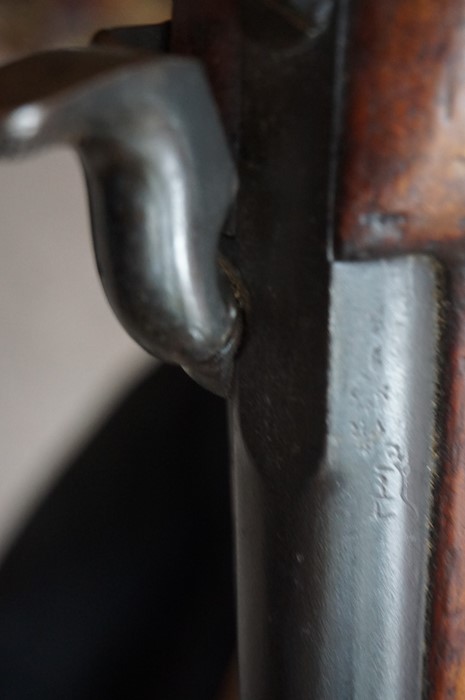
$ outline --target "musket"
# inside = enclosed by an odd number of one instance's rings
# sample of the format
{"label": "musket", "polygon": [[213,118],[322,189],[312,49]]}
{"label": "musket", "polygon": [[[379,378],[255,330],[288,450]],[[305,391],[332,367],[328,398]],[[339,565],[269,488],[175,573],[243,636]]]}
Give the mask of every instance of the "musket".
{"label": "musket", "polygon": [[175,0],[172,24],[143,34],[159,55],[120,49],[121,43],[138,46],[137,30],[100,36],[100,46],[76,53],[47,53],[0,70],[0,150],[4,156],[21,155],[59,141],[73,144],[82,159],[88,183],[97,262],[110,303],[129,332],[153,354],[184,366],[200,383],[228,398],[231,435],[241,699],[246,700],[415,700],[465,697],[465,559],[464,380],[465,288],[463,270],[465,147],[464,104],[465,8],[462,2],[429,0]]}

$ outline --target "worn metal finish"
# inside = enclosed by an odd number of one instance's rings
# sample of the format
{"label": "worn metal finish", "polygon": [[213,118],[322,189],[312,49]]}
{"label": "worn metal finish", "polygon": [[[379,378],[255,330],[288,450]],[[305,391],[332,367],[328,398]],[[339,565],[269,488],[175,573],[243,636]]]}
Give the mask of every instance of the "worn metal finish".
{"label": "worn metal finish", "polygon": [[443,320],[446,341],[444,345],[441,424],[442,434],[438,449],[441,466],[436,492],[436,513],[431,566],[427,687],[425,695],[430,700],[460,700],[465,697],[465,285],[465,72],[465,3],[461,0],[438,2],[434,0],[358,0],[353,6],[346,75],[347,85],[340,185],[338,247],[342,256],[356,259],[426,251],[438,257],[447,267],[448,301]]}
{"label": "worn metal finish", "polygon": [[297,29],[301,30],[313,37],[326,28],[332,11],[334,8],[334,0],[261,0],[263,4],[270,7],[287,22],[294,24]]}
{"label": "worn metal finish", "polygon": [[[295,517],[302,486],[324,457],[325,444],[329,297],[329,270],[326,235],[330,170],[335,26],[314,40],[301,38],[300,51],[280,50],[263,39],[264,26],[257,24],[250,4],[243,4],[247,32],[242,44],[242,107],[240,165],[241,185],[236,214],[237,234],[230,242],[231,253],[247,288],[246,335],[236,366],[231,408],[236,530],[240,685],[243,700],[306,700],[314,696],[316,649],[311,638],[301,634],[299,621],[307,600],[316,600],[317,592],[299,587],[306,582],[300,577],[293,537],[300,538]],[[311,530],[315,513],[305,509],[306,534]]]}
{"label": "worn metal finish", "polygon": [[[395,260],[365,263],[335,263],[332,269],[327,437],[325,454],[300,453],[303,438],[288,440],[288,434],[271,435],[259,427],[239,405],[234,414],[236,479],[240,649],[243,700],[307,700],[312,697],[325,700],[419,700],[422,694],[422,664],[425,640],[425,615],[433,471],[434,414],[437,373],[438,313],[437,283],[434,264],[424,258]],[[260,434],[265,444],[280,438],[286,443],[282,450],[263,459]],[[296,455],[300,457],[300,469],[294,468]]]}
{"label": "worn metal finish", "polygon": [[8,66],[0,70],[0,157],[22,156],[55,143],[69,143],[77,149],[86,173],[97,262],[105,291],[115,312],[132,337],[157,358],[181,364],[189,373],[217,393],[226,393],[231,378],[232,360],[239,336],[239,316],[230,283],[217,264],[219,235],[237,186],[234,169],[202,69],[195,61],[177,58],[153,58],[128,51],[94,49],[41,53]]}
{"label": "worn metal finish", "polygon": [[335,0],[250,0],[244,8],[242,13],[243,27],[247,34],[253,35],[254,39],[272,50],[295,51],[305,50],[309,40],[315,39],[327,29],[335,9]]}
{"label": "worn metal finish", "polygon": [[[207,55],[231,138],[238,150],[242,189],[230,236],[222,245],[245,279],[247,334],[238,359],[231,406],[233,436],[241,686],[243,700],[418,700],[421,695],[429,528],[431,504],[438,313],[436,270],[426,258],[366,263],[328,263],[334,146],[334,99],[340,83],[335,76],[335,56],[341,43],[334,21],[314,33],[290,21],[279,35],[285,2],[243,2],[223,0],[218,7],[206,2],[208,31],[202,33],[202,16],[191,3],[188,26],[174,27],[173,42]],[[68,68],[69,52],[37,61],[24,97],[3,91],[2,150],[13,155],[61,140],[74,144],[83,160],[89,187],[98,259],[108,296],[130,333],[159,356],[180,362],[210,388],[224,392],[231,376],[231,362],[238,340],[238,317],[227,281],[219,282],[215,261],[217,237],[232,193],[233,175],[214,113],[199,94],[207,95],[198,68],[175,59],[159,63],[128,54],[91,52]],[[226,77],[217,58],[233,57],[235,70]],[[234,50],[224,51],[217,37],[234,36]],[[45,93],[36,89],[47,73]],[[233,98],[240,93],[241,116]]]}
{"label": "worn metal finish", "polygon": [[318,563],[312,577],[323,575],[326,588],[324,601],[325,627],[320,630],[322,665],[327,669],[322,697],[391,700],[419,700],[422,696],[426,619],[426,600],[434,470],[435,412],[438,371],[439,310],[437,265],[423,257],[408,257],[395,260],[355,264],[337,263],[333,266],[328,436],[327,457],[318,474],[320,541],[315,552]]}

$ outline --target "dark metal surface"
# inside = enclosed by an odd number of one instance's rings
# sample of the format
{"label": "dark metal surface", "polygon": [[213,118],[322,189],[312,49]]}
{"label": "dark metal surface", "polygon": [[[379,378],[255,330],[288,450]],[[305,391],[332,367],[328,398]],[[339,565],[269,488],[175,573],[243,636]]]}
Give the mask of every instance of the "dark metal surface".
{"label": "dark metal surface", "polygon": [[426,601],[433,484],[435,472],[435,412],[438,376],[439,309],[437,267],[433,261],[416,256],[368,263],[335,263],[332,274],[331,337],[327,456],[319,471],[311,503],[318,515],[314,536],[314,564],[306,563],[313,587],[324,581],[323,615],[325,624],[315,633],[314,642],[321,657],[321,698],[346,698],[389,700],[419,700],[422,696],[423,667],[426,627]]}
{"label": "dark metal surface", "polygon": [[229,281],[217,264],[219,235],[236,188],[234,169],[202,69],[193,60],[170,58],[155,59],[134,52],[97,49],[58,51],[35,55],[0,70],[0,155],[4,157],[20,156],[56,143],[68,143],[76,148],[84,165],[89,192],[93,232],[97,261],[105,290],[114,311],[130,334],[146,349],[160,359],[181,364],[202,383],[219,394],[228,390],[239,331],[239,316]]}
{"label": "dark metal surface", "polygon": [[263,4],[271,8],[286,21],[311,36],[315,36],[327,27],[331,14],[334,8],[334,0],[257,0]]}
{"label": "dark metal surface", "polygon": [[[248,418],[250,408],[239,405],[234,414],[239,602],[240,654],[243,700],[373,700],[419,700],[422,695],[422,667],[425,639],[425,616],[433,471],[434,421],[438,333],[437,282],[433,265],[427,259],[406,259],[366,263],[336,263],[332,269],[327,439],[324,453],[312,452],[305,443],[305,434],[293,435],[287,426],[278,433]],[[311,395],[311,386],[304,386],[300,398],[283,382],[281,388],[282,403],[270,407],[278,418],[284,402],[294,399],[297,413],[304,414],[309,426],[320,419],[307,410],[306,397]],[[313,363],[313,355],[302,348],[302,375]],[[280,440],[283,446],[268,451],[267,446]],[[262,396],[265,406],[270,394]],[[300,300],[305,310],[307,299]]]}
{"label": "dark metal surface", "polygon": [[[435,371],[436,313],[434,280],[429,264],[423,262],[373,263],[373,267],[335,267],[330,340],[330,264],[328,260],[334,145],[335,94],[342,85],[334,67],[343,39],[337,32],[337,17],[327,31],[312,40],[301,40],[298,52],[264,38],[266,30],[245,2],[242,62],[240,180],[236,236],[229,248],[249,293],[245,339],[238,358],[231,411],[234,463],[240,677],[242,700],[418,700],[421,696],[421,669],[430,486]],[[395,518],[375,516],[391,487],[396,497]],[[358,405],[346,389],[364,380]],[[377,359],[378,345],[371,347],[378,332],[381,338],[378,371],[366,361]],[[386,390],[387,378],[392,386],[386,399],[372,397]],[[379,442],[370,443],[372,429],[380,431]]]}
{"label": "dark metal surface", "polygon": [[[240,192],[237,209],[237,238],[230,245],[249,295],[245,340],[237,362],[231,413],[235,492],[239,643],[239,660],[242,700],[306,700],[313,696],[318,673],[317,647],[309,636],[302,636],[300,627],[309,599],[318,607],[318,592],[307,588],[295,552],[311,557],[310,546],[295,548],[294,541],[303,546],[301,538],[310,537],[316,515],[300,498],[302,488],[316,472],[325,452],[327,368],[329,312],[329,269],[326,238],[330,166],[335,32],[334,26],[314,40],[304,38],[297,53],[263,41],[263,25],[257,25],[253,7],[247,17],[242,56],[242,117],[240,163]],[[305,508],[296,522],[296,509]]]}
{"label": "dark metal surface", "polygon": [[[240,660],[242,700],[418,700],[421,696],[428,547],[433,470],[434,410],[438,336],[437,269],[425,258],[359,263],[333,263],[329,244],[333,215],[336,128],[342,81],[337,75],[343,43],[338,17],[314,31],[289,19],[287,2],[241,2],[224,0],[218,10],[207,2],[203,16],[191,7],[184,24],[175,17],[174,46],[205,55],[232,142],[238,149],[241,189],[229,237],[221,246],[241,275],[246,289],[244,342],[237,357],[231,408],[233,438]],[[98,259],[106,292],[128,331],[159,357],[177,361],[214,391],[226,391],[238,340],[238,315],[227,279],[218,280],[217,239],[233,194],[234,178],[221,131],[198,66],[179,59],[155,61],[125,53],[56,54],[4,70],[2,152],[12,156],[62,139],[76,146],[86,167]],[[331,17],[329,2],[305,4],[306,9],[320,9],[326,23]],[[220,46],[217,37],[233,37],[229,52]],[[221,62],[229,57],[232,66],[223,71]]]}
{"label": "dark metal surface", "polygon": [[121,48],[123,47],[135,49],[139,51],[145,50],[154,53],[161,52],[165,53],[169,50],[171,30],[171,21],[151,25],[138,25],[109,28],[98,31],[93,38],[92,43],[96,45]]}

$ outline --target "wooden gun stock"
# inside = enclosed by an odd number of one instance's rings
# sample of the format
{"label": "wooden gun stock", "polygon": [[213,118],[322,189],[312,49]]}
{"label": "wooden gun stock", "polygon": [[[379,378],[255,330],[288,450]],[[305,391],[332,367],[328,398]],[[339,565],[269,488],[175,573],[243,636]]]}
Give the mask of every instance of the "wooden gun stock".
{"label": "wooden gun stock", "polygon": [[[430,536],[429,595],[425,643],[424,686],[430,699],[465,698],[465,6],[462,0],[358,0],[350,4],[338,3],[338,10],[349,22],[340,21],[337,47],[346,46],[345,55],[334,62],[335,85],[339,87],[339,130],[339,135],[337,170],[333,175],[337,184],[334,248],[335,258],[345,261],[388,259],[408,255],[430,255],[442,266],[441,349],[441,369],[436,410],[435,456],[437,469]],[[206,61],[233,145],[237,146],[241,117],[238,104],[251,99],[240,70],[244,27],[241,4],[232,0],[191,4],[187,1],[177,0],[174,19],[174,49],[197,55]],[[363,698],[348,690],[346,698]],[[261,3],[249,3],[258,9]],[[290,39],[291,50],[297,50]]]}
{"label": "wooden gun stock", "polygon": [[[349,21],[340,23],[339,45],[348,47],[343,60],[336,64],[336,84],[342,85],[338,152],[335,254],[339,260],[356,261],[395,258],[409,254],[431,256],[442,265],[441,369],[436,410],[436,476],[430,538],[429,593],[425,645],[424,686],[430,700],[460,699],[465,697],[465,6],[462,0],[358,0],[348,5],[342,1],[339,8]],[[205,1],[194,6],[179,0],[175,6],[175,48],[206,60],[233,143],[237,143],[240,119],[238,105],[244,89],[237,67],[242,62],[240,4],[232,0],[214,3]],[[348,691],[347,698],[363,697]]]}
{"label": "wooden gun stock", "polygon": [[[80,154],[86,170],[99,271],[114,309],[136,340],[162,360],[181,364],[199,382],[229,399],[235,536],[239,668],[242,700],[465,700],[465,0],[175,0],[172,26],[102,33],[91,51],[46,53],[2,69],[0,157],[20,156],[52,143],[71,143]],[[133,53],[127,47],[156,50],[201,59],[207,76],[195,61]],[[115,42],[125,50],[108,51]]]}
{"label": "wooden gun stock", "polygon": [[439,700],[465,698],[465,280],[465,7],[461,0],[439,3],[434,0],[360,0],[354,8],[349,55],[340,207],[338,250],[343,257],[355,259],[404,254],[408,252],[431,254],[444,264],[446,303],[443,309],[444,339],[437,447],[439,460],[432,534],[427,679],[430,697]]}

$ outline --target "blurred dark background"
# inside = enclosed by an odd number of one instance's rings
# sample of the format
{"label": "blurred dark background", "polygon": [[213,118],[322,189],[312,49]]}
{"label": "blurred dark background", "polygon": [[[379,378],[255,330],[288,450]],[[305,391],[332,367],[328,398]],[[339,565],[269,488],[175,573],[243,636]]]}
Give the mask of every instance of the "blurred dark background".
{"label": "blurred dark background", "polygon": [[0,43],[2,54],[7,56],[55,46],[86,44],[98,28],[135,24],[149,24],[167,19],[171,13],[171,0],[131,0],[131,2],[121,2],[117,0],[29,0],[22,2],[15,0],[0,0]]}
{"label": "blurred dark background", "polygon": [[[1,700],[99,698],[216,699],[234,693],[233,682],[234,623],[227,436],[224,402],[200,389],[178,369],[158,366],[128,339],[113,318],[100,289],[92,258],[81,172],[71,153],[56,151],[24,163],[2,164],[0,171],[0,603],[0,696]],[[26,2],[0,1],[0,60],[4,62],[23,54],[49,47],[85,44],[97,29],[119,25],[152,23],[169,18],[170,4],[155,0],[140,0],[129,3],[37,0]]]}

